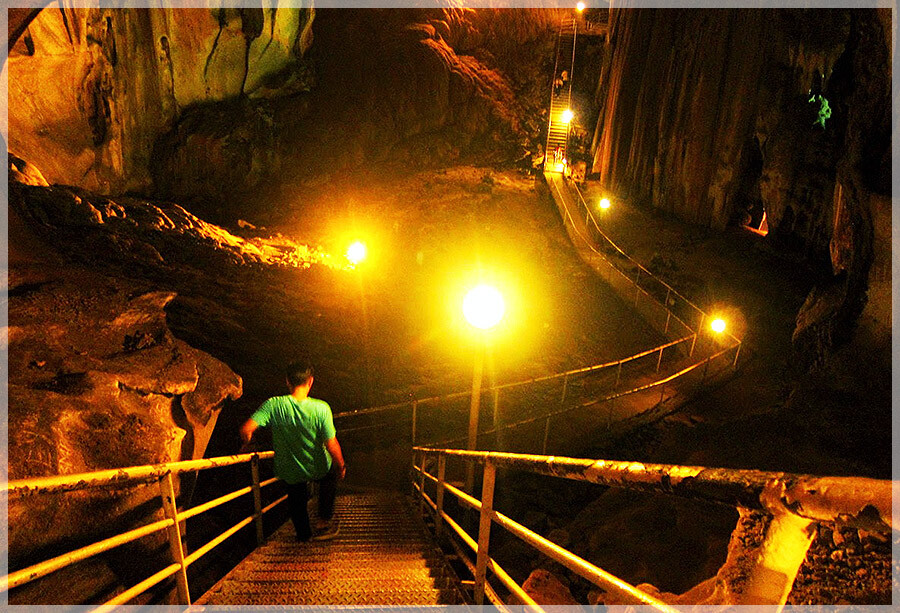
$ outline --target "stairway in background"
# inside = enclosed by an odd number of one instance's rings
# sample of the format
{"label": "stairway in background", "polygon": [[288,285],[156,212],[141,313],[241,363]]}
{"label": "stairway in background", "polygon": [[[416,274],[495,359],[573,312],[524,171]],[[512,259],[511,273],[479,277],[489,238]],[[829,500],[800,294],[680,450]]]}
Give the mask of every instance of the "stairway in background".
{"label": "stairway in background", "polygon": [[195,603],[199,605],[437,605],[464,603],[455,578],[405,496],[395,492],[375,491],[337,496],[335,513],[341,527],[338,536],[332,541],[298,543],[290,520],[275,532],[264,545],[255,550]]}
{"label": "stairway in background", "polygon": [[[566,110],[571,108],[571,94],[574,66],[574,57],[576,34],[576,19],[571,19],[561,26],[558,36],[554,66],[553,85],[551,92],[551,99],[544,169],[553,172],[563,172],[568,158],[567,148],[568,144],[569,122],[564,120],[563,114]],[[569,78],[561,88],[556,88],[555,83],[564,70]]]}

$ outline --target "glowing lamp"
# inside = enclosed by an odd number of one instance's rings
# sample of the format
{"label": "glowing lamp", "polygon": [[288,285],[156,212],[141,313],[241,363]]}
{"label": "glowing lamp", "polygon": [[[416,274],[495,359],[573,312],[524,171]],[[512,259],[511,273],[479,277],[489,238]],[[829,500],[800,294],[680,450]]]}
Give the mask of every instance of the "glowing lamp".
{"label": "glowing lamp", "polygon": [[599,204],[600,208],[605,210],[610,208],[611,204],[610,200],[607,198],[602,198],[599,202]]}
{"label": "glowing lamp", "polygon": [[578,2],[576,5],[576,10],[580,13],[584,11],[586,7],[585,3],[583,2]]}
{"label": "glowing lamp", "polygon": [[364,243],[357,241],[350,245],[346,253],[347,260],[356,265],[365,259],[367,254],[367,249]]}
{"label": "glowing lamp", "polygon": [[726,322],[720,318],[716,318],[711,322],[710,326],[713,331],[717,333],[721,333],[725,331],[726,327]]}
{"label": "glowing lamp", "polygon": [[468,292],[463,301],[463,313],[467,321],[476,328],[486,330],[496,325],[503,317],[505,310],[505,304],[502,296],[496,288],[488,285],[479,285]]}
{"label": "glowing lamp", "polygon": [[561,118],[563,123],[566,124],[570,123],[574,116],[574,114],[571,109],[565,109],[562,114]]}

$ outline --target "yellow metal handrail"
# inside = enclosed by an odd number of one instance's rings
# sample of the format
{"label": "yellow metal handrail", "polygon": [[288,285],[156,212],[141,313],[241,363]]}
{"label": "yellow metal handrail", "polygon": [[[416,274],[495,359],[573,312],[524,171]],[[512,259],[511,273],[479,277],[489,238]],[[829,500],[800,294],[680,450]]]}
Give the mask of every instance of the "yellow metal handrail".
{"label": "yellow metal handrail", "polygon": [[[483,392],[499,391],[559,379],[565,379],[577,375],[590,373],[608,368],[617,367],[653,354],[661,353],[666,349],[693,340],[693,334],[683,337],[620,359],[593,365],[572,369],[565,371],[502,384],[497,384],[482,387]],[[334,414],[334,420],[378,413],[390,410],[408,407],[415,403],[419,405],[444,402],[471,396],[471,390],[421,398],[337,413]]]}
{"label": "yellow metal handrail", "polygon": [[[285,495],[263,508],[259,493],[262,488],[281,481],[277,477],[260,482],[258,464],[260,460],[274,458],[274,452],[264,452],[141,466],[137,466],[75,474],[40,477],[10,481],[0,484],[0,490],[11,496],[32,496],[105,487],[128,487],[156,481],[160,488],[161,506],[167,518],[113,536],[8,574],[0,579],[0,590],[6,592],[75,563],[165,529],[168,533],[172,564],[103,604],[99,610],[125,603],[175,574],[179,604],[190,605],[190,600],[186,572],[187,567],[250,523],[255,523],[258,545],[263,541],[262,516],[285,500]],[[186,473],[241,464],[251,464],[251,484],[189,509],[180,511],[176,509],[173,476]],[[254,500],[254,513],[242,520],[189,555],[185,555],[178,524],[252,492]]]}
{"label": "yellow metal handrail", "polygon": [[[558,186],[554,185],[563,204],[565,214],[575,231],[586,245],[639,292],[668,312],[665,329],[668,334],[670,319],[678,322],[690,334],[658,346],[618,360],[578,368],[558,373],[502,384],[497,384],[483,388],[483,392],[497,392],[501,390],[543,382],[561,378],[566,380],[571,376],[588,373],[612,367],[619,367],[624,364],[658,352],[661,357],[665,349],[685,342],[689,340],[693,341],[689,353],[693,354],[694,346],[699,336],[703,321],[709,317],[705,312],[665,282],[628,255],[601,230],[593,214],[576,184],[575,190],[586,212],[587,217],[593,224],[599,235],[617,251],[646,276],[666,289],[666,298],[664,303],[641,287],[637,279],[632,279],[609,260],[605,254],[595,248],[589,239],[579,233],[565,198]],[[471,391],[467,390],[440,395],[403,401],[337,413],[333,416],[336,420],[373,414],[401,408],[415,408],[425,404],[440,403],[470,396]],[[699,322],[694,326],[688,324],[669,308],[669,300],[675,296],[699,314]],[[724,335],[736,343],[727,349],[736,348],[734,361],[735,368],[740,352],[742,341],[728,331]],[[365,427],[344,429],[345,432],[370,429],[378,426],[363,426]]]}
{"label": "yellow metal handrail", "polygon": [[[666,289],[666,297],[665,302],[662,306],[676,317],[669,307],[669,301],[673,296],[678,298],[685,304],[697,312],[700,316],[697,328],[702,327],[703,322],[709,319],[709,315],[702,309],[684,296],[669,284],[657,276],[630,256],[602,231],[592,209],[587,203],[577,184],[573,182],[572,185],[588,218],[594,227],[598,235],[620,255],[626,259],[646,276]],[[581,237],[592,251],[604,259],[610,267],[616,270],[633,284],[638,287],[652,299],[656,301],[654,297],[639,286],[637,280],[632,280],[600,251],[594,248],[590,241],[585,238]],[[729,332],[722,333],[737,343],[741,343],[741,339]],[[574,223],[566,205],[566,212],[575,227]],[[682,324],[689,328],[691,327],[679,319]],[[560,195],[565,207],[565,199]]]}
{"label": "yellow metal handrail", "polygon": [[[738,348],[741,344],[736,344],[721,350],[672,374],[655,381],[597,398],[592,398],[584,402],[513,422],[508,423],[478,432],[479,436],[493,434],[541,421],[545,421],[545,433],[542,453],[547,452],[547,434],[551,418],[557,417],[579,409],[600,405],[621,398],[659,387],[661,391],[659,402],[663,402],[664,385],[683,377],[701,367],[707,368],[710,362]],[[431,448],[446,446],[466,441],[467,437],[457,437],[427,444]],[[707,374],[704,369],[704,379]]]}
{"label": "yellow metal handrail", "polygon": [[[707,501],[765,513],[771,517],[766,533],[749,574],[744,594],[739,594],[740,604],[764,604],[783,605],[812,540],[814,523],[839,523],[885,534],[900,524],[892,509],[892,494],[900,491],[899,482],[855,477],[826,477],[766,471],[742,470],[480,451],[415,447],[413,489],[420,497],[422,510],[426,507],[434,514],[436,535],[440,538],[445,523],[476,553],[476,562],[466,561],[475,576],[475,601],[479,604],[486,594],[494,600],[494,592],[484,580],[483,569],[491,569],[511,592],[519,595],[522,590],[489,556],[490,523],[496,523],[533,548],[627,603],[647,605],[671,613],[676,609],[608,573],[493,509],[495,474],[496,468],[513,469],[548,476],[589,482],[605,486],[659,493]],[[476,463],[484,465],[481,501],[446,481],[447,458],[455,458],[469,464]],[[444,509],[444,494],[450,492],[464,505],[480,513],[478,540],[465,533]],[[427,472],[428,459],[437,460],[437,476]],[[435,499],[428,496],[425,487],[426,480],[435,485]]]}

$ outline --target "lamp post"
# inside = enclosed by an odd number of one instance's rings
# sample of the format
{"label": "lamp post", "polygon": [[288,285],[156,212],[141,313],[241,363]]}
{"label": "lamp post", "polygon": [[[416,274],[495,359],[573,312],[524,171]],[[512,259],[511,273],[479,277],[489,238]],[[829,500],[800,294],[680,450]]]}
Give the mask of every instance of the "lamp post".
{"label": "lamp post", "polygon": [[348,247],[345,256],[347,260],[358,273],[357,278],[361,310],[363,330],[363,339],[364,345],[363,350],[365,365],[365,387],[366,403],[371,406],[373,399],[373,384],[370,335],[369,330],[369,317],[367,304],[365,283],[363,277],[363,271],[360,266],[367,256],[367,248],[364,242],[356,241]]}
{"label": "lamp post", "polygon": [[[479,330],[480,341],[475,357],[470,408],[467,449],[476,450],[480,405],[480,400],[483,370],[487,344],[487,332],[501,320],[505,311],[505,304],[502,296],[497,289],[489,285],[479,285],[468,292],[463,301],[463,313],[468,323]],[[471,492],[474,484],[474,464],[470,462],[467,466],[466,485],[466,490]]]}

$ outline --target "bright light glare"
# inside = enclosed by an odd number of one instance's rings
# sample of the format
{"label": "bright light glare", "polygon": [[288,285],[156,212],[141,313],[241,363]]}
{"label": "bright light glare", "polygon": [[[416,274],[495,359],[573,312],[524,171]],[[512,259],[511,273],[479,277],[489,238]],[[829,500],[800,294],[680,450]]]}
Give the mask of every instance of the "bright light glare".
{"label": "bright light glare", "polygon": [[584,2],[578,2],[576,6],[576,8],[579,13],[585,10],[586,6]]}
{"label": "bright light glare", "polygon": [[599,203],[600,208],[603,209],[609,209],[611,205],[610,199],[606,198],[602,198]]}
{"label": "bright light glare", "polygon": [[488,285],[479,285],[468,292],[463,301],[463,312],[466,319],[470,324],[479,329],[486,330],[496,325],[503,317],[505,310],[505,304],[502,296],[496,288]]}
{"label": "bright light glare", "polygon": [[562,114],[562,123],[566,124],[570,123],[574,116],[574,114],[571,109],[565,109]]}
{"label": "bright light glare", "polygon": [[722,333],[726,328],[726,323],[722,318],[717,318],[712,321],[710,325],[712,330],[718,333]]}
{"label": "bright light glare", "polygon": [[358,264],[366,258],[367,253],[367,249],[364,243],[357,241],[350,245],[346,253],[347,259],[355,265]]}

